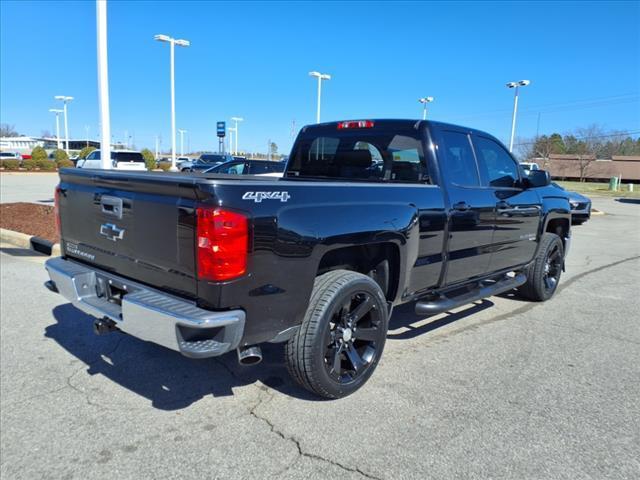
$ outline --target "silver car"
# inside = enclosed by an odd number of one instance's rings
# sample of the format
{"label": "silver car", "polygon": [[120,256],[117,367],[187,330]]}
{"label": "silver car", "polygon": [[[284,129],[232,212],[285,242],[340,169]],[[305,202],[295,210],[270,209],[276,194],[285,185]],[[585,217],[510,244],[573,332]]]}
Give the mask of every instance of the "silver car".
{"label": "silver car", "polygon": [[583,223],[590,219],[592,203],[589,198],[577,192],[567,190],[563,187],[555,182],[551,182],[553,186],[566,192],[569,197],[570,206],[571,206],[572,223],[578,225]]}

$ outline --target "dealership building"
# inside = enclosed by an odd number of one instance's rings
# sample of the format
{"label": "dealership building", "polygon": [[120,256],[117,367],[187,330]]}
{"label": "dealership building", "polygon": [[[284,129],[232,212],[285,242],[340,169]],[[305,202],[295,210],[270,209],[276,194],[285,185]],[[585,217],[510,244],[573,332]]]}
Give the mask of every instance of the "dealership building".
{"label": "dealership building", "polygon": [[[58,139],[49,137],[40,137],[18,136],[16,137],[0,137],[0,151],[4,151],[17,152],[21,154],[30,154],[33,149],[38,146],[45,148],[46,151],[58,149]],[[100,145],[98,141],[83,139],[69,139],[69,150],[80,150],[85,147],[90,146],[98,149]],[[64,149],[64,139],[60,139],[60,147]]]}

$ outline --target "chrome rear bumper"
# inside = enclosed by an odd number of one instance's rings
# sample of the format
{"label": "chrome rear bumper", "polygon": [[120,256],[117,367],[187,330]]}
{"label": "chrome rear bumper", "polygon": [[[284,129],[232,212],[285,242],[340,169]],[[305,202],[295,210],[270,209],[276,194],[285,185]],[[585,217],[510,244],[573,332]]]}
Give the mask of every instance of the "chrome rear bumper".
{"label": "chrome rear bumper", "polygon": [[158,344],[179,352],[188,357],[201,358],[220,355],[234,349],[239,345],[244,330],[245,312],[241,310],[215,312],[199,308],[194,303],[95,268],[58,257],[48,260],[45,265],[51,280],[49,288],[59,293],[79,309],[100,319],[107,318],[115,322],[117,328],[138,338]]}

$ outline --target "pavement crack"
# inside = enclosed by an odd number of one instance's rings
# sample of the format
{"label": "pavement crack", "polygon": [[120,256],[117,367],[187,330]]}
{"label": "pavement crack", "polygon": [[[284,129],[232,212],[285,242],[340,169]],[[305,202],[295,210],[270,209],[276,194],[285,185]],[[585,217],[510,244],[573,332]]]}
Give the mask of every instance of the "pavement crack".
{"label": "pavement crack", "polygon": [[92,402],[88,393],[74,385],[72,382],[73,377],[82,371],[87,367],[88,368],[102,360],[102,356],[111,356],[118,350],[126,337],[123,335],[118,340],[115,346],[110,351],[99,354],[95,360],[88,362],[81,366],[69,375],[66,379],[66,387],[70,388],[84,397],[87,404],[99,408],[99,409],[115,411],[116,410],[98,403]]}
{"label": "pavement crack", "polygon": [[274,396],[267,387],[257,387],[262,391],[268,394],[269,398],[266,400],[262,396],[258,401],[249,411],[249,415],[255,418],[268,426],[271,431],[282,439],[291,443],[295,446],[298,456],[276,476],[281,475],[293,467],[301,457],[303,457],[327,463],[337,467],[345,471],[353,473],[357,473],[366,478],[374,480],[384,480],[380,477],[377,477],[363,471],[357,467],[350,467],[338,462],[304,450],[299,440],[292,436],[285,435],[274,423],[267,418],[259,414],[257,410],[260,406],[269,401],[273,400]]}

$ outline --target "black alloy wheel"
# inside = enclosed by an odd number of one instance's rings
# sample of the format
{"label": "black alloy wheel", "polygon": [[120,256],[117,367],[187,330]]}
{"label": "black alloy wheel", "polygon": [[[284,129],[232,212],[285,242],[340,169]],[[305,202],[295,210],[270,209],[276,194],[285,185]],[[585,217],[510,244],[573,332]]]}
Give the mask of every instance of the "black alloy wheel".
{"label": "black alloy wheel", "polygon": [[375,369],[381,357],[386,339],[388,319],[387,301],[378,283],[366,275],[348,270],[334,270],[316,277],[305,316],[298,330],[286,344],[285,355],[288,370],[294,380],[306,389],[319,396],[332,399],[344,397],[356,391],[367,381]]}

